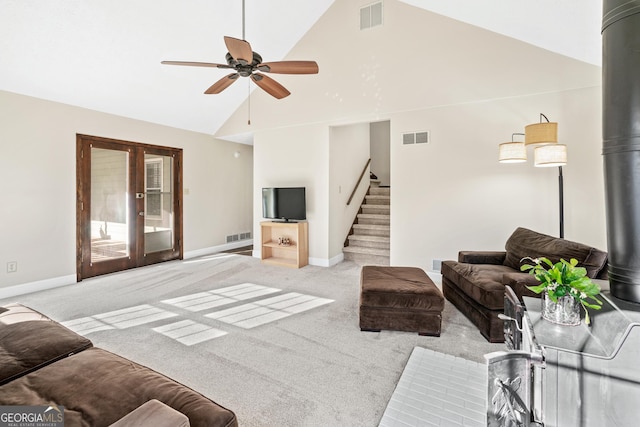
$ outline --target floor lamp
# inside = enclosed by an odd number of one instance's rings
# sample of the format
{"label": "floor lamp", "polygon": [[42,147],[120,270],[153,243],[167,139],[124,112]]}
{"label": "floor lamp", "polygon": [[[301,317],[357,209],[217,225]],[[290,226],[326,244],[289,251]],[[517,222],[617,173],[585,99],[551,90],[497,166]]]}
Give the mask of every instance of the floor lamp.
{"label": "floor lamp", "polygon": [[[504,163],[518,163],[527,161],[527,152],[526,147],[530,145],[535,146],[534,151],[534,167],[552,167],[557,166],[559,173],[558,177],[559,189],[559,237],[564,239],[564,218],[563,173],[562,166],[567,165],[567,148],[565,144],[559,144],[557,134],[557,123],[549,121],[545,115],[540,112],[540,123],[537,123],[525,126],[525,133],[513,133],[511,142],[504,143],[499,145],[499,162]],[[520,135],[525,137],[523,142],[518,142],[514,141],[514,135]],[[544,118],[546,122],[541,121]]]}
{"label": "floor lamp", "polygon": [[555,144],[536,147],[534,150],[534,166],[539,167],[549,167],[558,166],[559,204],[559,237],[564,239],[564,214],[563,191],[563,170],[562,166],[567,164],[567,152],[566,145],[562,144]]}

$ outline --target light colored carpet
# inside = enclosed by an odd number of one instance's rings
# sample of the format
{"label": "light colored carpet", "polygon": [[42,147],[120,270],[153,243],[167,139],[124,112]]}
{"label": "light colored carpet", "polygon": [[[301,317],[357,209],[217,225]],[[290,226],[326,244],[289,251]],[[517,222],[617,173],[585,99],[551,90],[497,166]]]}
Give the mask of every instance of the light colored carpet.
{"label": "light colored carpet", "polygon": [[502,349],[504,345],[487,343],[474,326],[449,303],[445,303],[441,337],[422,337],[414,333],[383,331],[379,333],[361,332],[358,327],[359,265],[346,261],[330,268],[310,266],[294,269],[264,265],[257,259],[239,255],[221,254],[184,261],[176,261],[85,280],[78,284],[3,300],[0,305],[17,301],[83,332],[94,344],[145,365],[189,386],[236,413],[241,426],[377,426],[414,347],[418,346],[482,363],[484,354]]}

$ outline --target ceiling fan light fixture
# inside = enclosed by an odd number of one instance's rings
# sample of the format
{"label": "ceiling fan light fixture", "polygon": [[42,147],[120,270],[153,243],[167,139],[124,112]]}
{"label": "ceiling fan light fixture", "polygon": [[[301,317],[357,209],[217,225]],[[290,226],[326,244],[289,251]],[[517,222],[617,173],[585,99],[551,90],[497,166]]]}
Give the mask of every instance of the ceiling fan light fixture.
{"label": "ceiling fan light fixture", "polygon": [[257,72],[281,74],[317,74],[319,70],[318,65],[315,61],[279,61],[263,63],[260,55],[252,50],[251,45],[244,38],[244,0],[242,4],[243,24],[242,40],[224,35],[224,41],[228,51],[225,57],[227,64],[222,64],[199,62],[175,61],[161,61],[162,64],[171,65],[194,66],[233,69],[235,72],[220,79],[205,91],[205,94],[217,94],[231,85],[239,77],[249,77],[262,89],[275,98],[280,99],[287,96],[291,93],[280,84],[274,80]]}

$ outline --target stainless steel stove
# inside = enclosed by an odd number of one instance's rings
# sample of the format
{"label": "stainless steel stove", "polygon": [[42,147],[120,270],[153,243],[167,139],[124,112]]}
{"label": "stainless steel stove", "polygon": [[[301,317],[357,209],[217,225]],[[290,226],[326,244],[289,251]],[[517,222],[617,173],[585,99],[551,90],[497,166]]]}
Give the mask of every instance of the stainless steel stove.
{"label": "stainless steel stove", "polygon": [[542,319],[540,313],[540,299],[525,297],[522,306],[509,288],[505,301],[505,336],[508,350],[485,355],[488,365],[488,402],[487,425],[493,427],[521,427],[533,426],[556,427],[628,427],[640,425],[640,305],[615,298],[608,292],[608,282],[598,281],[604,290],[602,294],[603,306],[600,311],[590,310],[591,326],[586,326],[583,321],[579,326],[560,326]]}

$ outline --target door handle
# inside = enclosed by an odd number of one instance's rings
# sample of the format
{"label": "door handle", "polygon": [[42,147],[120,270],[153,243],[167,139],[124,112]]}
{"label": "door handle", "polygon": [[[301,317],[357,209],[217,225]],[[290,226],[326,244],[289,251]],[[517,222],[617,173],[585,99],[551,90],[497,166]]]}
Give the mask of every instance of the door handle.
{"label": "door handle", "polygon": [[137,214],[140,216],[144,216],[145,212],[144,214],[144,211],[141,211]]}

